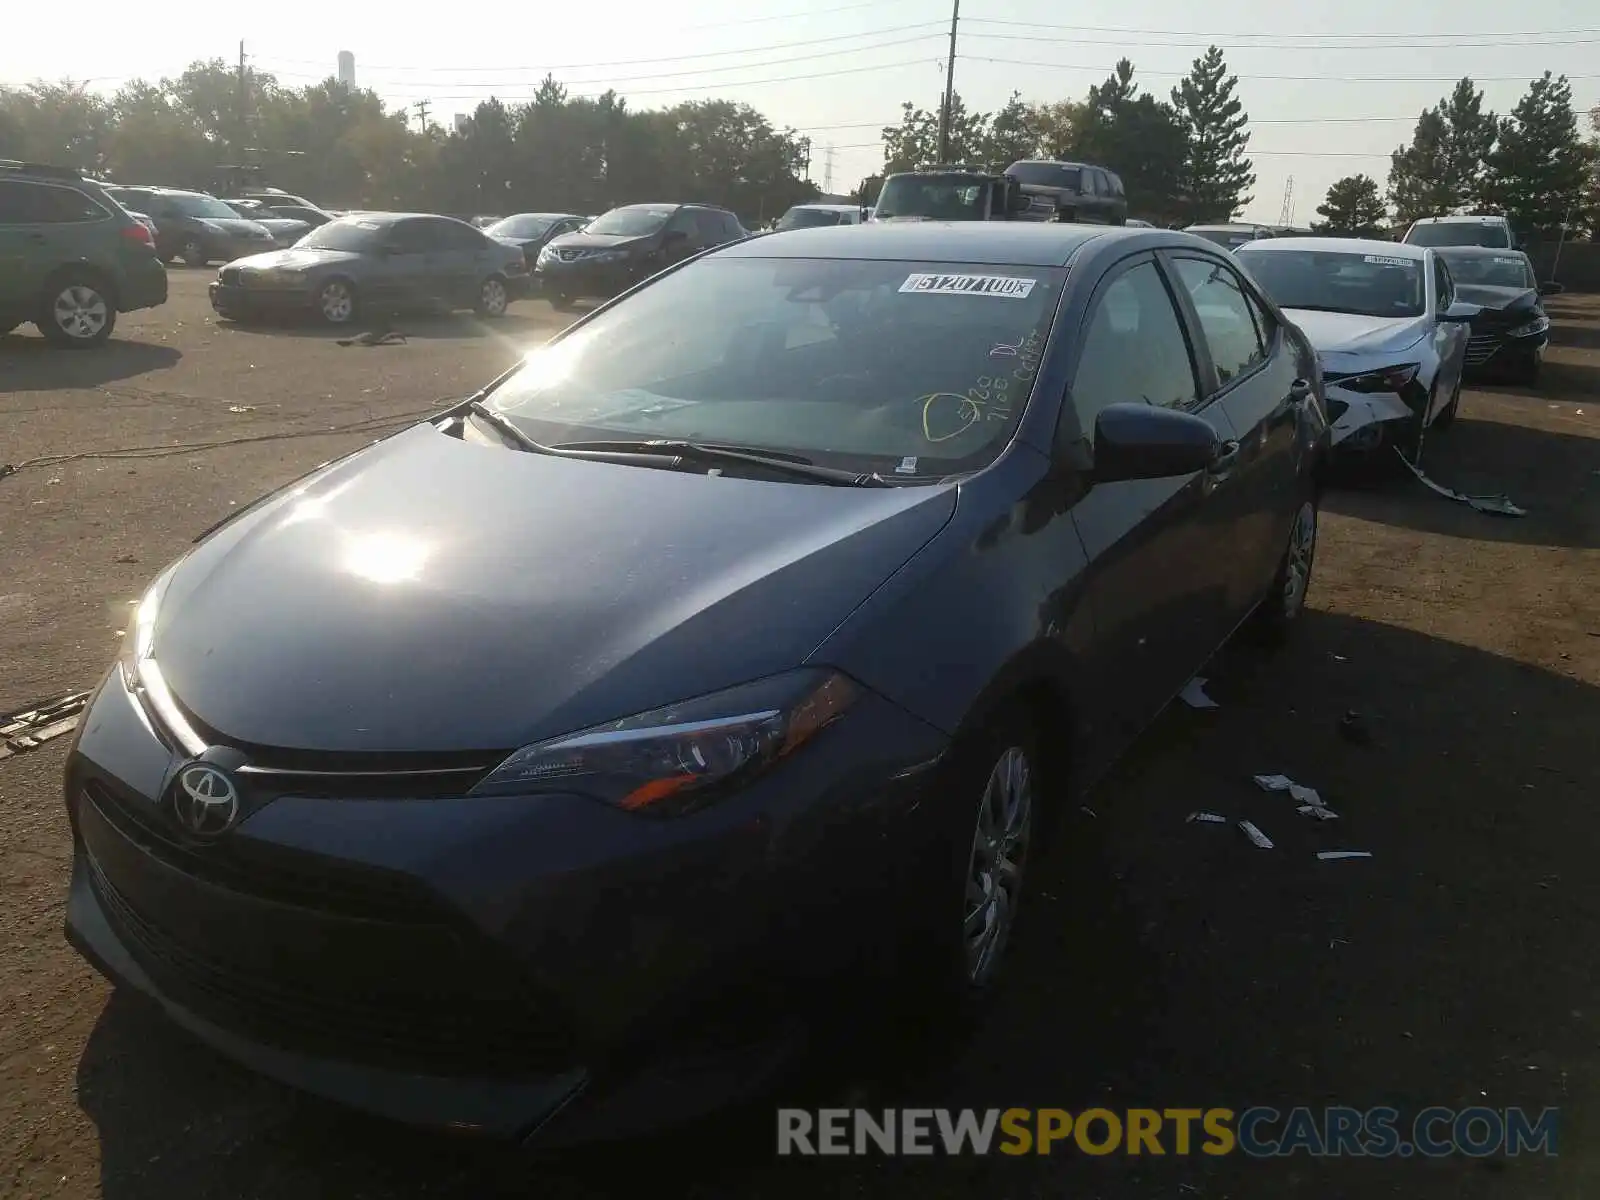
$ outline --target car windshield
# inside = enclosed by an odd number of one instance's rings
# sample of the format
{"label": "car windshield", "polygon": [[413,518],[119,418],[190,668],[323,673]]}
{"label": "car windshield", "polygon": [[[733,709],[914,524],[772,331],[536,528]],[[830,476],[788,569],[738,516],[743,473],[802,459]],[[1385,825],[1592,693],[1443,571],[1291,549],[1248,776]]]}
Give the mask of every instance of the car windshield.
{"label": "car windshield", "polygon": [[801,207],[794,207],[787,211],[777,223],[776,229],[780,231],[801,228],[836,225],[840,223],[843,213],[824,209]]}
{"label": "car windshield", "polygon": [[1510,241],[1505,225],[1473,222],[1447,222],[1414,225],[1407,233],[1405,240],[1408,244],[1433,247],[1448,246],[1477,246],[1510,249]]}
{"label": "car windshield", "polygon": [[191,217],[205,219],[238,219],[239,214],[222,201],[209,196],[177,193],[169,195],[168,200],[172,207],[180,214]]}
{"label": "car windshield", "polygon": [[1282,240],[1270,239],[1241,246],[1237,254],[1272,298],[1283,308],[1344,312],[1384,318],[1415,317],[1425,312],[1422,260],[1379,253],[1284,249]]}
{"label": "car windshield", "polygon": [[983,220],[985,215],[983,201],[984,187],[982,182],[965,175],[901,175],[890,177],[883,186],[875,210],[875,218],[881,220],[896,217],[913,216],[939,220]]}
{"label": "car windshield", "polygon": [[628,207],[613,210],[599,217],[582,231],[600,235],[631,236],[646,236],[658,232],[665,224],[675,210],[668,207]]}
{"label": "car windshield", "polygon": [[519,215],[505,218],[488,226],[485,230],[487,234],[511,237],[532,238],[539,237],[554,224],[555,218],[529,215]]}
{"label": "car windshield", "polygon": [[1456,282],[1465,285],[1478,285],[1507,288],[1533,289],[1537,286],[1531,266],[1526,258],[1516,255],[1460,254],[1446,251],[1440,256],[1445,259]]}
{"label": "car windshield", "polygon": [[1080,187],[1081,169],[1051,163],[1026,161],[1016,163],[1006,169],[1006,173],[1017,179],[1022,185],[1061,188],[1076,191]]}
{"label": "car windshield", "polygon": [[313,230],[297,243],[297,248],[310,249],[324,249],[361,252],[371,250],[383,240],[387,226],[378,222],[357,218],[345,218],[331,221]]}
{"label": "car windshield", "polygon": [[864,260],[712,258],[671,273],[538,351],[492,395],[491,402],[544,444],[600,439],[682,439],[799,454],[828,466],[905,475],[949,474],[982,466],[1006,446],[1027,402],[1065,278],[1063,269]]}

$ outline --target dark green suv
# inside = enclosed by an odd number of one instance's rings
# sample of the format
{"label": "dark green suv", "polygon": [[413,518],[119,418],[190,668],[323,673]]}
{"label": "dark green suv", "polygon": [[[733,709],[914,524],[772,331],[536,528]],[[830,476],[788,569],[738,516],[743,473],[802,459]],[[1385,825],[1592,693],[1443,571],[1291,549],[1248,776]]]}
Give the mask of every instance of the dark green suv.
{"label": "dark green suv", "polygon": [[156,253],[152,235],[97,184],[70,169],[0,159],[0,335],[30,320],[50,342],[71,348],[101,345],[112,333],[118,313],[162,305],[168,298],[167,272]]}

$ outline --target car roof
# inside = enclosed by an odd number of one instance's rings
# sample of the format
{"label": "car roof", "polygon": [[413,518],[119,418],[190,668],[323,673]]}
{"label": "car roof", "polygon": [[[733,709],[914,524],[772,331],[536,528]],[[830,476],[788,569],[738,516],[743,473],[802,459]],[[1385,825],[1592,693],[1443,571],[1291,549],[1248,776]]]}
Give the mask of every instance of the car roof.
{"label": "car roof", "polygon": [[1199,243],[1200,239],[1135,228],[1039,222],[920,221],[873,224],[852,227],[828,226],[787,231],[722,248],[716,254],[758,258],[778,257],[918,261],[1045,267],[1063,267],[1085,244],[1098,239],[1119,239],[1142,245]]}
{"label": "car roof", "polygon": [[1044,165],[1077,168],[1096,165],[1077,161],[1042,158],[1018,159],[1010,165],[1013,167],[1023,165]]}
{"label": "car roof", "polygon": [[1186,231],[1203,230],[1254,230],[1271,229],[1275,227],[1260,224],[1245,222],[1226,222],[1220,223],[1197,224],[1185,227]]}
{"label": "car roof", "polygon": [[1529,258],[1522,250],[1502,247],[1467,246],[1432,247],[1438,255],[1447,258],[1501,258],[1513,256],[1524,259]]}
{"label": "car roof", "polygon": [[517,212],[498,219],[500,221],[510,220],[521,217],[531,217],[545,219],[556,219],[581,218],[581,214],[562,212]]}
{"label": "car roof", "polygon": [[1413,222],[1414,225],[1443,224],[1453,223],[1460,224],[1476,223],[1481,224],[1508,224],[1507,218],[1502,215],[1492,215],[1477,214],[1473,215],[1450,215],[1420,218]]}
{"label": "car roof", "polygon": [[791,210],[798,209],[825,211],[854,212],[859,210],[861,206],[850,204],[822,203],[802,203],[791,206]]}
{"label": "car roof", "polygon": [[1290,253],[1312,251],[1368,255],[1381,255],[1386,257],[1422,261],[1430,248],[1410,244],[1371,239],[1324,237],[1262,238],[1249,244],[1252,253]]}

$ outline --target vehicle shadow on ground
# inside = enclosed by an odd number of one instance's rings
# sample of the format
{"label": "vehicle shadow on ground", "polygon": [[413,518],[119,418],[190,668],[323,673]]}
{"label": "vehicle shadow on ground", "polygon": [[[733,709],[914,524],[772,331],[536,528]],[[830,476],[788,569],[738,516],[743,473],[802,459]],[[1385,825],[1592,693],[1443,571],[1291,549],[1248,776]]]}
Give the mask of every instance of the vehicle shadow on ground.
{"label": "vehicle shadow on ground", "polygon": [[[1529,514],[1519,518],[1483,513],[1433,493],[1396,464],[1394,470],[1360,474],[1344,472],[1322,501],[1327,511],[1378,523],[1468,539],[1581,548],[1600,547],[1600,475],[1594,474],[1600,461],[1600,439],[1497,421],[1477,420],[1463,414],[1448,433],[1430,433],[1424,448],[1423,468],[1431,480],[1468,495],[1506,495]],[[1468,414],[1471,409],[1470,395],[1462,402]]]}
{"label": "vehicle shadow on ground", "polygon": [[500,318],[488,319],[465,313],[413,313],[381,314],[360,318],[347,327],[327,327],[309,318],[261,317],[246,319],[218,319],[215,327],[245,335],[304,338],[331,341],[356,337],[368,331],[392,331],[410,339],[496,338],[531,344],[541,344],[570,323],[571,317],[551,313],[546,306],[540,305],[546,311],[526,313],[513,311]]}
{"label": "vehicle shadow on ground", "polygon": [[0,376],[4,381],[4,390],[11,392],[44,391],[92,388],[174,366],[183,356],[175,347],[113,337],[100,347],[79,350],[57,347],[42,338],[14,335],[0,337]]}
{"label": "vehicle shadow on ground", "polygon": [[[1391,1104],[1411,1116],[1427,1105],[1561,1106],[1569,1115],[1594,1109],[1600,1071],[1589,1009],[1596,982],[1585,919],[1596,910],[1593,729],[1600,728],[1600,691],[1576,680],[1398,627],[1312,610],[1288,650],[1273,656],[1245,644],[1226,650],[1209,669],[1213,712],[1174,707],[1065,825],[1055,849],[1036,863],[1005,990],[971,1038],[918,1038],[922,1012],[913,1001],[811,1058],[818,1067],[771,1101],[887,1106],[1222,1107]],[[78,1100],[101,1134],[102,1195],[109,1200],[159,1200],[197,1194],[291,1200],[308,1195],[603,1200],[635,1191],[642,1166],[657,1197],[738,1197],[1047,1195],[1339,1197],[1384,1194],[1456,1200],[1476,1181],[1515,1184],[1517,1195],[1548,1194],[1595,1194],[1600,1153],[1574,1119],[1562,1127],[1561,1158],[1402,1162],[1177,1156],[1100,1158],[1063,1146],[1053,1155],[960,1160],[776,1160],[771,1103],[651,1141],[539,1155],[408,1130],[344,1113],[242,1073],[190,1041],[140,1004],[116,999],[105,1010],[78,1064]],[[1317,790],[1340,818],[1318,823],[1250,782],[1254,773],[1283,773]],[[1249,818],[1276,844],[1257,850],[1231,822]],[[1318,861],[1322,849],[1370,851],[1372,859]],[[1340,718],[1354,710],[1366,740],[1340,734]],[[1185,823],[1192,810],[1214,810],[1229,824]]]}

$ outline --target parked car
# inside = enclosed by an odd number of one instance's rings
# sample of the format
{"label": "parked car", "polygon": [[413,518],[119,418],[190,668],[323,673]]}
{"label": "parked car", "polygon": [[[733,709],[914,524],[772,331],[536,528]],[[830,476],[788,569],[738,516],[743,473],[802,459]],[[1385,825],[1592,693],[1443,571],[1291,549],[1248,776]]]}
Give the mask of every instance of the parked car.
{"label": "parked car", "polygon": [[156,224],[156,248],[164,264],[181,257],[188,266],[202,267],[216,261],[229,261],[271,248],[276,244],[272,233],[256,221],[243,218],[225,202],[207,194],[160,187],[109,185],[105,190],[124,206],[149,214]]}
{"label": "parked car", "polygon": [[335,219],[335,215],[322,210],[289,204],[274,204],[266,201],[268,210],[277,217],[301,221],[311,228],[317,228]]}
{"label": "parked car", "polygon": [[146,214],[130,210],[125,210],[132,217],[147,229],[150,233],[152,238],[152,247],[154,244],[154,236],[156,232],[156,228],[154,220]]}
{"label": "parked car", "polygon": [[1307,334],[1320,356],[1335,449],[1351,452],[1369,452],[1394,447],[1412,461],[1419,460],[1427,430],[1447,428],[1459,411],[1468,322],[1477,307],[1457,302],[1456,288],[1444,258],[1431,248],[1371,240],[1309,237],[1252,241],[1234,253],[1289,318]]}
{"label": "parked car", "polygon": [[1480,307],[1470,320],[1465,362],[1468,371],[1503,376],[1528,385],[1536,384],[1549,338],[1550,321],[1541,303],[1541,296],[1561,294],[1564,286],[1553,281],[1538,284],[1530,258],[1520,251],[1460,246],[1439,248],[1434,252],[1447,264],[1455,284],[1456,300]]}
{"label": "parked car", "polygon": [[314,227],[306,221],[282,216],[259,201],[245,200],[230,200],[224,202],[240,216],[248,220],[252,220],[261,225],[271,233],[278,248],[285,248],[293,245]]}
{"label": "parked car", "polygon": [[119,313],[159,306],[168,299],[168,281],[149,228],[126,211],[100,185],[70,168],[0,159],[0,336],[26,322],[32,322],[43,336],[57,345],[78,348],[101,345],[111,336]]}
{"label": "parked car", "polygon": [[1185,231],[1227,248],[1232,249],[1257,239],[1281,236],[1273,226],[1249,223],[1224,223],[1220,224],[1199,224],[1187,226]]}
{"label": "parked car", "polygon": [[1095,164],[1033,159],[1016,161],[1004,172],[1019,181],[1028,197],[1034,219],[1121,225],[1126,221],[1128,202],[1123,182],[1115,172]]}
{"label": "parked car", "polygon": [[926,221],[1008,221],[1025,218],[1030,203],[1014,178],[976,167],[950,166],[895,173],[885,179],[868,217],[871,223],[900,223]]}
{"label": "parked car", "polygon": [[1452,246],[1479,246],[1508,250],[1520,248],[1520,241],[1505,216],[1489,215],[1453,215],[1417,219],[1411,224],[1401,240],[1406,244],[1437,247]]}
{"label": "parked car", "polygon": [[537,255],[534,278],[538,287],[558,309],[570,308],[577,299],[614,296],[664,268],[709,248],[749,236],[733,212],[707,205],[657,203],[618,207],[588,223],[581,231],[563,234],[550,241]]}
{"label": "parked car", "polygon": [[1300,620],[1314,563],[1325,425],[1311,346],[1216,246],[1175,232],[974,222],[798,230],[712,249],[579,320],[477,396],[234,512],[156,578],[135,610],[126,647],[78,723],[64,782],[74,845],[67,936],[95,966],[224,1054],[277,1079],[395,1119],[552,1143],[680,1119],[737,1096],[802,1043],[783,1034],[838,1000],[913,1004],[919,1021],[974,1008],[995,991],[1036,842],[1243,622],[1282,635]]}
{"label": "parked car", "polygon": [[211,305],[222,317],[240,318],[270,312],[311,312],[332,326],[349,324],[365,309],[380,311],[426,306],[469,307],[489,318],[503,315],[509,302],[526,291],[528,277],[521,250],[490,238],[466,223],[451,218],[421,214],[368,214],[335,220],[307,234],[295,247],[240,259],[223,268],[210,286]]}
{"label": "parked car", "polygon": [[853,225],[863,223],[863,209],[858,205],[822,204],[802,204],[793,206],[785,212],[773,226],[773,231],[833,225]]}
{"label": "parked car", "polygon": [[231,194],[230,198],[239,199],[258,200],[270,207],[280,207],[289,206],[312,210],[326,216],[336,215],[307,199],[274,187],[245,187]]}
{"label": "parked car", "polygon": [[581,230],[589,221],[588,217],[564,213],[524,213],[507,217],[488,226],[484,231],[487,235],[520,248],[530,271],[535,267],[539,253],[543,247],[556,237]]}

